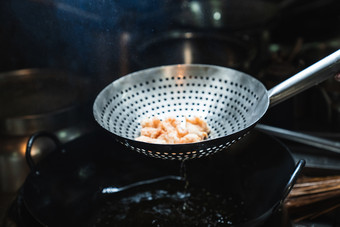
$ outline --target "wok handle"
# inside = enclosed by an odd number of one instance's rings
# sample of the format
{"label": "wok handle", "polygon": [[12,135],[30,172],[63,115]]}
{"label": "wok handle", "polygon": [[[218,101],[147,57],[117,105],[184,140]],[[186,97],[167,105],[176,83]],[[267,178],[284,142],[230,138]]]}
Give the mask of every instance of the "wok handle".
{"label": "wok handle", "polygon": [[340,73],[340,49],[298,73],[277,85],[269,90],[268,93],[270,100],[270,107],[271,107],[299,93],[309,88],[322,82],[330,77]]}
{"label": "wok handle", "polygon": [[282,195],[282,197],[280,201],[276,207],[274,208],[273,212],[275,212],[279,210],[292,189],[294,185],[295,184],[297,179],[302,171],[306,163],[305,160],[299,160],[298,163],[297,163],[294,171],[286,185]]}
{"label": "wok handle", "polygon": [[58,138],[57,136],[52,133],[44,131],[42,131],[40,132],[34,133],[29,139],[27,143],[25,155],[26,161],[28,165],[32,172],[35,172],[36,175],[38,175],[41,173],[37,170],[36,165],[36,164],[33,159],[31,153],[33,145],[36,140],[41,137],[47,137],[53,140],[53,141],[56,145],[58,150],[62,148],[62,144]]}

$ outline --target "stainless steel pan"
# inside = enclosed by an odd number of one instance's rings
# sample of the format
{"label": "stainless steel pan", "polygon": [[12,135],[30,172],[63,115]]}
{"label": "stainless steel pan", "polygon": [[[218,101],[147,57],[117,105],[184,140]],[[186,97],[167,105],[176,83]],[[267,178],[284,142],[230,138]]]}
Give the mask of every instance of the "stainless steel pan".
{"label": "stainless steel pan", "polygon": [[[113,82],[100,92],[94,103],[93,110],[94,116],[99,125],[110,132],[118,141],[131,149],[149,156],[165,159],[182,160],[202,157],[213,154],[224,149],[240,139],[252,129],[263,116],[269,108],[336,74],[340,71],[340,50],[339,50],[269,90],[259,81],[253,77],[242,72],[228,68],[209,65],[191,64],[165,66],[148,69],[129,74]],[[152,144],[134,140],[140,134],[140,121],[151,116],[157,116],[162,119],[168,116],[174,116],[181,119],[192,116],[198,116],[205,119],[211,128],[211,132],[208,139],[198,143],[178,144]]]}

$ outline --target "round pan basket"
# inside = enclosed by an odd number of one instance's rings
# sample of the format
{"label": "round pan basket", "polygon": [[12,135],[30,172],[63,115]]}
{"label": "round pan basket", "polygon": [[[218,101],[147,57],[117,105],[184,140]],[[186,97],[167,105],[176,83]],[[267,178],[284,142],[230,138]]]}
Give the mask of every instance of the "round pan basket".
{"label": "round pan basket", "polygon": [[[260,82],[248,75],[238,71],[222,67],[206,65],[175,65],[151,68],[127,75],[115,81],[104,89],[98,96],[94,105],[94,117],[101,126],[115,135],[118,141],[132,149],[150,156],[166,159],[187,159],[200,157],[217,152],[229,146],[243,135],[245,130],[252,126],[265,112],[257,113],[259,104],[266,108],[268,98],[265,87]],[[155,116],[162,119],[168,117],[175,117],[183,121],[187,117],[197,116],[205,120],[208,124],[211,131],[207,140],[201,142],[186,144],[152,144],[134,140],[140,135],[141,128],[140,124],[142,120]]]}
{"label": "round pan basket", "polygon": [[[268,108],[281,102],[308,88],[313,86],[340,72],[340,49],[330,55],[277,85],[268,91],[262,83],[253,77],[242,72],[228,68],[210,65],[192,64],[161,66],[139,71],[125,76],[115,81],[102,90],[95,100],[93,110],[94,116],[98,124],[113,134],[118,141],[133,150],[157,158],[177,160],[182,160],[203,157],[221,151],[243,137],[263,116]],[[183,120],[187,117],[197,116],[205,120],[211,129],[208,139],[201,142],[182,144],[160,144],[148,143],[135,140],[140,134],[141,128],[140,124],[142,120],[154,116],[163,119],[170,116]]]}

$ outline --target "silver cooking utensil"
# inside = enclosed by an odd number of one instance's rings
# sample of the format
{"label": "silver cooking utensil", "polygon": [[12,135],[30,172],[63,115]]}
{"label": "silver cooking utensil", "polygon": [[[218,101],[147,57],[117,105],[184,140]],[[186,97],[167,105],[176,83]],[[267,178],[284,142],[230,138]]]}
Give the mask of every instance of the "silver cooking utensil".
{"label": "silver cooking utensil", "polygon": [[[340,50],[339,50],[269,90],[259,81],[253,77],[242,72],[223,67],[209,65],[191,64],[164,66],[142,70],[125,76],[113,82],[101,91],[94,102],[93,111],[95,120],[105,129],[112,133],[116,140],[131,149],[149,156],[157,158],[176,160],[181,160],[197,158],[213,154],[226,148],[240,139],[251,130],[266,112],[268,108],[273,106],[312,86],[317,84],[334,75],[340,71]],[[197,116],[206,120],[211,129],[208,139],[201,142],[184,144],[156,144],[143,142],[134,140],[140,135],[140,121],[151,116],[156,116],[162,119],[169,116],[173,116],[182,120],[186,117]]]}
{"label": "silver cooking utensil", "polygon": [[255,128],[260,131],[265,132],[274,136],[275,136],[292,141],[300,143],[318,148],[326,150],[340,154],[340,142],[326,139],[315,136],[310,135],[305,133],[297,132],[289,130],[262,124],[257,124]]}

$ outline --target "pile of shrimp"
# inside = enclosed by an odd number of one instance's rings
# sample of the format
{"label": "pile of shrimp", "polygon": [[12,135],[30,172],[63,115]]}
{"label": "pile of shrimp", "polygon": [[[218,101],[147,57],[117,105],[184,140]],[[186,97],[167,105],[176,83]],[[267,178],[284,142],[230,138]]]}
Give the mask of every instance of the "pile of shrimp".
{"label": "pile of shrimp", "polygon": [[168,117],[163,120],[155,117],[144,119],[141,123],[141,127],[142,127],[140,136],[136,138],[136,140],[150,143],[167,144],[173,144],[192,143],[201,141],[207,138],[210,130],[206,122],[202,119],[198,117],[186,118],[184,126],[182,126],[180,121],[173,117]]}

